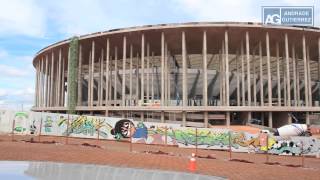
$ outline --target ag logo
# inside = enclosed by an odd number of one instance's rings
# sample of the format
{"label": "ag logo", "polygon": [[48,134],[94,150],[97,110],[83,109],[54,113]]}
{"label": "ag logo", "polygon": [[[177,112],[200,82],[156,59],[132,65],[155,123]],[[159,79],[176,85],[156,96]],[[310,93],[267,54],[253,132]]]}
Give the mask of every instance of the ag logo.
{"label": "ag logo", "polygon": [[265,22],[265,24],[281,24],[281,22],[280,15],[278,14],[275,14],[271,15],[267,15]]}
{"label": "ag logo", "polygon": [[263,11],[263,23],[266,24],[279,24],[280,26],[281,22],[281,19],[280,8],[264,8]]}

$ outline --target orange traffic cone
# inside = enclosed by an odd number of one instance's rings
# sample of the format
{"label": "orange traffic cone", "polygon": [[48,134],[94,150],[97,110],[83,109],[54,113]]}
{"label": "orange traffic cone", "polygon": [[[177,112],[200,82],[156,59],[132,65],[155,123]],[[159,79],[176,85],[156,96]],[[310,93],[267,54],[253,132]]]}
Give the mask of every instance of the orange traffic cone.
{"label": "orange traffic cone", "polygon": [[188,168],[189,171],[194,172],[196,171],[196,164],[195,153],[192,153],[189,163],[189,167]]}

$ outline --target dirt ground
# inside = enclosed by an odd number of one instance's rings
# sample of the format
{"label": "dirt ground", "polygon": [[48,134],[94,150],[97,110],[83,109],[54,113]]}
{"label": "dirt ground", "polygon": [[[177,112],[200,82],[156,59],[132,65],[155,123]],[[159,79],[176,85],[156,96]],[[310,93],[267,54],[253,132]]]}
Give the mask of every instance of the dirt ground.
{"label": "dirt ground", "polygon": [[320,180],[320,159],[310,157],[282,156],[247,153],[232,153],[230,162],[230,153],[226,151],[185,149],[176,147],[136,144],[131,144],[127,141],[118,142],[114,141],[87,139],[40,136],[42,137],[20,136],[0,135],[0,160],[39,161],[69,162],[76,163],[103,164],[115,166],[139,168],[152,169],[158,169],[176,171],[187,171],[190,156],[192,152],[196,152],[198,156],[196,159],[197,167],[196,173],[226,177],[230,179],[311,179]]}

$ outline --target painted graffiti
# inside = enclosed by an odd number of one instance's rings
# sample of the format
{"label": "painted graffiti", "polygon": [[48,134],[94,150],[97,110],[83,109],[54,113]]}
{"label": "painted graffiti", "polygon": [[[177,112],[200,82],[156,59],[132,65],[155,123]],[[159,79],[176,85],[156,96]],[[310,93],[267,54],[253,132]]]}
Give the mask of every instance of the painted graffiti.
{"label": "painted graffiti", "polygon": [[226,128],[200,128],[182,127],[178,124],[133,121],[132,119],[78,115],[71,115],[50,113],[26,112],[9,112],[1,111],[0,131],[10,133],[13,126],[15,134],[37,134],[41,130],[42,135],[66,136],[86,138],[96,138],[114,140],[118,140],[132,138],[133,143],[172,145],[182,148],[190,148],[211,149],[218,149],[225,150],[230,148],[235,152],[248,152],[277,154],[280,155],[298,155],[302,154],[315,155],[320,152],[320,140],[313,137],[289,136],[288,137],[276,136],[262,132],[257,134],[251,134],[247,132],[236,132]]}
{"label": "painted graffiti", "polygon": [[45,132],[52,132],[53,121],[51,116],[46,116],[46,118],[44,122],[44,127],[45,129],[44,128]]}
{"label": "painted graffiti", "polygon": [[25,112],[17,112],[15,113],[14,122],[15,122],[14,127],[14,131],[20,133],[22,133],[26,131],[27,130],[26,125],[26,124],[28,120],[28,114]]}
{"label": "painted graffiti", "polygon": [[96,136],[97,136],[98,132],[99,134],[102,138],[106,138],[108,137],[108,133],[112,128],[112,126],[105,122],[105,119],[95,118],[97,117],[85,116],[71,116],[71,122],[68,122],[68,119],[62,116],[61,116],[58,121],[58,125],[59,127],[63,126],[63,125],[67,127],[63,133],[61,134],[66,135],[82,135],[91,137]]}

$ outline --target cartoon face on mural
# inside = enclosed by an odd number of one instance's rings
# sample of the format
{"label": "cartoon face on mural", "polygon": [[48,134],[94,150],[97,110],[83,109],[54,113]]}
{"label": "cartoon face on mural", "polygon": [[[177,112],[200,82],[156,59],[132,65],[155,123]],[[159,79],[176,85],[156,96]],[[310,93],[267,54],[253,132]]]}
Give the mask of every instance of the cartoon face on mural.
{"label": "cartoon face on mural", "polygon": [[127,119],[123,119],[116,122],[114,127],[111,131],[111,134],[114,135],[115,139],[127,138],[131,137],[132,134],[135,134],[136,130],[135,126],[134,126],[133,122]]}

